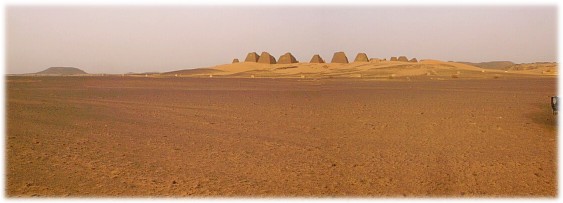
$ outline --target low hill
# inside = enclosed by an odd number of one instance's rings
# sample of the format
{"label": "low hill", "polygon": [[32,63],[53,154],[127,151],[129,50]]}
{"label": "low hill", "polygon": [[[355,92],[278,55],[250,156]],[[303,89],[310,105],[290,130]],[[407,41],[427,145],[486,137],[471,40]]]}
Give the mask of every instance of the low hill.
{"label": "low hill", "polygon": [[204,75],[215,74],[223,71],[207,68],[198,68],[196,69],[189,69],[174,71],[163,73],[161,74],[168,75],[173,75],[177,74],[182,75],[189,75],[200,74]]}
{"label": "low hill", "polygon": [[51,67],[47,69],[36,73],[36,74],[53,75],[70,75],[87,74],[86,72],[80,69],[72,67]]}
{"label": "low hill", "polygon": [[456,63],[461,63],[478,67],[485,69],[505,70],[509,69],[512,66],[516,64],[510,61],[491,61],[489,62],[482,62],[478,63],[466,62],[458,62]]}
{"label": "low hill", "polygon": [[160,72],[142,72],[138,73],[134,72],[128,72],[124,74],[129,75],[153,75],[160,74]]}
{"label": "low hill", "polygon": [[508,68],[507,70],[512,71],[523,72],[541,74],[539,73],[546,75],[557,75],[558,71],[557,63],[553,62],[539,62],[535,63],[527,63],[517,64]]}

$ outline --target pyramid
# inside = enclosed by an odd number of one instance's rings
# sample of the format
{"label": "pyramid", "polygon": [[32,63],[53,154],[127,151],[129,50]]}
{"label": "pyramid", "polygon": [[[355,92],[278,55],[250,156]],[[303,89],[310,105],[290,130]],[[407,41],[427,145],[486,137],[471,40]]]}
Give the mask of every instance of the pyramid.
{"label": "pyramid", "polygon": [[238,58],[234,58],[236,59],[233,59],[232,63],[239,63],[239,62]]}
{"label": "pyramid", "polygon": [[325,61],[320,57],[321,56],[317,54],[315,55],[314,55],[310,61],[310,63],[325,63]]}
{"label": "pyramid", "polygon": [[358,53],[354,61],[355,62],[369,62],[369,60],[367,56],[367,54],[363,53]]}
{"label": "pyramid", "polygon": [[411,58],[413,59],[409,60],[409,62],[418,62],[416,58]]}
{"label": "pyramid", "polygon": [[298,61],[296,59],[291,53],[288,52],[283,55],[279,57],[278,64],[285,64],[298,63]]}
{"label": "pyramid", "polygon": [[384,61],[387,59],[374,58],[370,58],[369,62],[379,62]]}
{"label": "pyramid", "polygon": [[408,60],[406,56],[399,56],[398,61],[407,62],[408,62]]}
{"label": "pyramid", "polygon": [[276,59],[271,55],[267,52],[262,52],[258,60],[258,63],[271,64],[276,64]]}
{"label": "pyramid", "polygon": [[344,52],[335,52],[331,61],[331,63],[349,63],[347,58]]}
{"label": "pyramid", "polygon": [[245,61],[246,62],[258,62],[259,58],[259,57],[256,52],[250,52],[252,53],[248,53],[246,58]]}

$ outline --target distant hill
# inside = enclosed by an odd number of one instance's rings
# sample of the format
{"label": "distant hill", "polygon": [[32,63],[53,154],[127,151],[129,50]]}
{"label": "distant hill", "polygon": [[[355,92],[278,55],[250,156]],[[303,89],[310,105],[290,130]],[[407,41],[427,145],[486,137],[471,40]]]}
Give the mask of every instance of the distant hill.
{"label": "distant hill", "polygon": [[151,75],[160,74],[160,72],[143,72],[139,73],[133,72],[128,72],[124,74],[129,75]]}
{"label": "distant hill", "polygon": [[223,72],[223,71],[215,69],[209,68],[200,68],[196,69],[186,69],[182,70],[174,71],[163,73],[164,74],[172,75],[175,74],[184,74],[188,75],[197,74],[213,74]]}
{"label": "distant hill", "polygon": [[509,68],[508,70],[511,71],[528,72],[532,72],[541,73],[545,75],[548,74],[557,75],[558,72],[557,63],[553,62],[537,62],[535,63],[527,63],[517,64]]}
{"label": "distant hill", "polygon": [[55,75],[70,75],[83,74],[87,74],[86,72],[80,69],[72,67],[51,67],[47,69],[36,73],[36,74]]}
{"label": "distant hill", "polygon": [[490,62],[473,63],[471,62],[456,62],[459,63],[474,66],[485,69],[505,70],[506,70],[515,65],[516,64],[510,61],[492,61]]}

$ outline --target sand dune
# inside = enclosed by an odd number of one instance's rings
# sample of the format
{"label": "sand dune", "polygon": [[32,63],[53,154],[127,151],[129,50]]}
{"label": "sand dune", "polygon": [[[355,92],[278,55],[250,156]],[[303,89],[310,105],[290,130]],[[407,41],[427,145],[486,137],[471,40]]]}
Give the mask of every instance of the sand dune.
{"label": "sand dune", "polygon": [[516,65],[516,64],[510,61],[492,61],[488,62],[475,63],[467,62],[457,62],[478,67],[486,69],[490,69],[505,70],[514,65]]}
{"label": "sand dune", "polygon": [[176,74],[193,75],[202,75],[215,74],[221,72],[221,70],[205,68],[200,68],[196,69],[190,69],[174,71],[165,73],[166,74]]}
{"label": "sand dune", "polygon": [[556,65],[550,65],[551,71],[547,71],[542,68],[532,70],[526,69],[496,70],[486,69],[462,63],[452,62],[447,62],[429,59],[424,59],[419,62],[386,61],[370,62],[334,63],[304,63],[282,64],[266,64],[250,62],[227,64],[190,70],[183,70],[165,73],[163,75],[179,74],[189,77],[208,77],[209,75],[225,77],[280,77],[284,78],[305,77],[315,78],[338,77],[352,77],[385,78],[393,77],[395,78],[421,76],[439,77],[472,78],[489,78],[494,76],[519,74],[530,75],[552,75],[556,74]]}

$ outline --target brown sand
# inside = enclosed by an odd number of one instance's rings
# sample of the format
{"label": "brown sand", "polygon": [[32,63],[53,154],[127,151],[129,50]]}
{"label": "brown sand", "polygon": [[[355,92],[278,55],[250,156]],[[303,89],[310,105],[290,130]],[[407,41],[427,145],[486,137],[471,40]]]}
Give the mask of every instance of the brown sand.
{"label": "brown sand", "polygon": [[445,196],[451,197],[484,196],[556,196],[556,122],[549,105],[549,96],[555,94],[556,78],[505,78],[481,80],[453,80],[435,81],[414,78],[410,81],[385,81],[338,79],[327,80],[264,79],[90,77],[7,77],[7,146],[6,196],[245,196],[339,196],[362,197]]}

